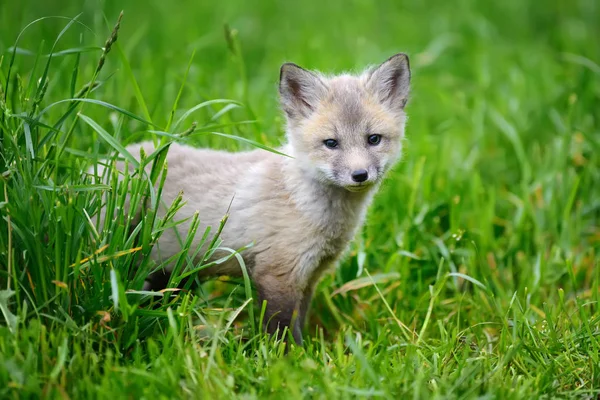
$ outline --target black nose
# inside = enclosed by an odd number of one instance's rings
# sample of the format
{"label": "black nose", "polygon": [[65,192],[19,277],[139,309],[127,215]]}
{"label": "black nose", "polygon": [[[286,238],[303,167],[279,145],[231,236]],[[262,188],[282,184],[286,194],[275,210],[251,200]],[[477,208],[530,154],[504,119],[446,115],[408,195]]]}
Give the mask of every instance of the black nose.
{"label": "black nose", "polygon": [[363,182],[367,180],[368,178],[368,174],[367,170],[363,169],[362,169],[352,172],[352,179],[356,182]]}

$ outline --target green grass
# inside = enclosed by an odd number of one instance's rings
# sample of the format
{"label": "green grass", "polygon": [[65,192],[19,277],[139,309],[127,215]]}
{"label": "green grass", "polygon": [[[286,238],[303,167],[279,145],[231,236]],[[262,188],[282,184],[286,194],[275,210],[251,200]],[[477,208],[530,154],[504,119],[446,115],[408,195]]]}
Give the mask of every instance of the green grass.
{"label": "green grass", "polygon": [[[205,2],[90,1],[50,2],[22,0],[0,3],[0,398],[234,398],[598,398],[600,391],[600,5],[593,0],[530,2],[435,1],[407,1]],[[128,176],[145,221],[131,233],[129,216],[123,213],[124,186],[116,184],[116,173],[109,168],[113,189],[93,183],[83,171],[98,158],[113,160],[125,145],[146,138],[230,150],[279,145],[284,140],[276,93],[279,64],[289,61],[328,72],[359,69],[382,61],[399,50],[409,53],[414,76],[405,157],[386,182],[347,258],[318,285],[305,333],[306,343],[284,355],[284,345],[270,341],[260,332],[261,308],[252,302],[248,281],[220,279],[204,283],[199,290],[168,292],[160,298],[139,293],[145,275],[158,266],[146,257],[154,240],[176,220],[155,218],[151,210],[161,195],[147,184],[164,178],[163,152],[147,156],[154,169],[150,177]],[[102,230],[95,215],[104,192],[119,217]],[[103,49],[122,8],[125,16],[108,55]],[[180,275],[194,267],[185,252],[177,260]],[[215,227],[205,237],[216,248]]]}

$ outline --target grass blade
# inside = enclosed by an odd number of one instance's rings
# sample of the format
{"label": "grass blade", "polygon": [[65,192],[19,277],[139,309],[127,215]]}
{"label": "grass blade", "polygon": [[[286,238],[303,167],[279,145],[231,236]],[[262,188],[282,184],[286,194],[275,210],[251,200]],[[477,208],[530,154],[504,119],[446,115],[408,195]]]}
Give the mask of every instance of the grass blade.
{"label": "grass blade", "polygon": [[111,135],[107,132],[98,124],[90,118],[82,114],[78,114],[78,117],[81,119],[99,134],[102,139],[106,141],[109,145],[132,164],[135,168],[139,168],[139,163],[136,158],[132,156],[130,152],[124,147]]}

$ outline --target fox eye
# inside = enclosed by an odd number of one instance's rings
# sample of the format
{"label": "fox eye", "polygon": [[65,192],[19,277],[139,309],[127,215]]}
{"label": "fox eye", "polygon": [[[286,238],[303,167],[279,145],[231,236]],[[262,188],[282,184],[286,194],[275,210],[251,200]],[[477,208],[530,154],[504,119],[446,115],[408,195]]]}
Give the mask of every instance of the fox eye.
{"label": "fox eye", "polygon": [[368,137],[368,143],[371,145],[378,145],[381,141],[381,135],[377,134],[373,134]]}
{"label": "fox eye", "polygon": [[336,140],[332,139],[327,139],[323,141],[323,142],[327,148],[328,148],[332,149],[337,147],[338,146],[338,142]]}

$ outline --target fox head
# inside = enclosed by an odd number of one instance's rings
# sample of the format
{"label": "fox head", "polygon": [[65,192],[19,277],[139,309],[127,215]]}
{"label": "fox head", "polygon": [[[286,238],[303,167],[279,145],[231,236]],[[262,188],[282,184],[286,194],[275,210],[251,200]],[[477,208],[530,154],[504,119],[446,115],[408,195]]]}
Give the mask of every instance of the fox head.
{"label": "fox head", "polygon": [[376,68],[370,69],[359,75],[343,75],[328,77],[308,71],[292,63],[286,63],[281,67],[279,89],[282,107],[286,115],[288,140],[292,154],[305,170],[313,174],[316,179],[354,192],[366,190],[381,180],[385,173],[400,157],[406,117],[404,110],[409,95],[410,70],[408,57],[401,53],[393,56]]}

